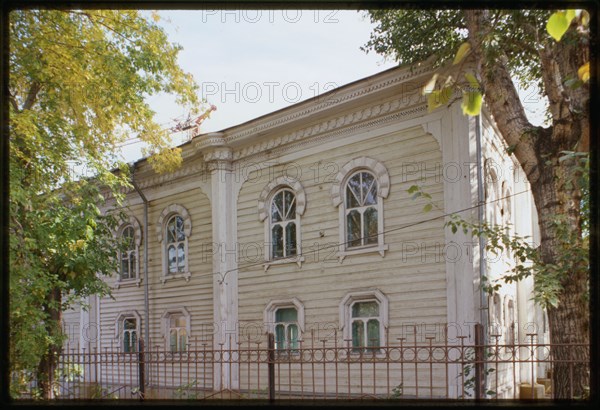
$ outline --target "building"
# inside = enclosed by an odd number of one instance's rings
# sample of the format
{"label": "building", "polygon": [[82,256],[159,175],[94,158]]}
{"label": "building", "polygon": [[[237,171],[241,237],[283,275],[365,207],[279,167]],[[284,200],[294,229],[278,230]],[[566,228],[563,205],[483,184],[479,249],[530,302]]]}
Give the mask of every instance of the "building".
{"label": "building", "polygon": [[[301,341],[316,337],[354,350],[397,343],[400,337],[408,343],[474,343],[474,323],[483,323],[487,339],[505,344],[530,341],[527,334],[536,333],[542,342],[544,329],[536,327],[542,314],[531,302],[531,281],[504,286],[492,297],[480,291],[481,276],[493,280],[511,268],[511,255],[485,256],[478,240],[460,231],[454,233],[444,225],[447,215],[458,212],[465,219],[509,223],[513,231],[536,238],[537,219],[526,179],[516,160],[506,154],[503,141],[488,112],[476,118],[464,116],[458,98],[429,113],[420,89],[434,71],[428,62],[415,67],[398,67],[367,77],[319,96],[216,133],[201,134],[182,145],[183,167],[171,174],[157,175],[145,159],[135,163],[134,180],[137,189],[127,193],[128,216],[115,234],[132,238],[129,251],[120,255],[121,270],[110,279],[114,298],[90,298],[88,309],[76,308],[64,315],[71,345],[89,351],[135,351],[137,339],[151,340],[149,348],[174,352],[198,349],[198,340],[210,349],[235,349],[238,343],[260,341],[268,331],[275,334],[275,349],[299,350]],[[249,385],[256,376],[240,372],[239,365],[219,366],[212,364],[203,375],[213,391]],[[518,372],[499,372],[498,397],[513,397],[516,383],[531,380],[530,366],[523,365]],[[463,388],[458,365],[450,364],[445,382],[430,390],[434,397],[459,397]],[[416,184],[432,198],[415,198],[407,191]],[[163,381],[174,386],[187,383],[181,376]],[[405,390],[419,382],[417,376],[403,380]],[[434,371],[431,379],[443,378]]]}

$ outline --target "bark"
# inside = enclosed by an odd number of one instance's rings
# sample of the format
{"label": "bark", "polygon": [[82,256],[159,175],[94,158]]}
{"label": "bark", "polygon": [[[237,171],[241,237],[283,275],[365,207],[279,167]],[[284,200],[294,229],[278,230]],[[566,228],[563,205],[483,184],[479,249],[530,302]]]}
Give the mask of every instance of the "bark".
{"label": "bark", "polygon": [[[54,386],[55,382],[54,377],[58,361],[58,357],[62,350],[61,344],[51,344],[48,348],[48,350],[39,363],[37,371],[37,378],[43,400],[54,399]],[[60,289],[56,288],[51,291],[46,300],[45,307],[48,311],[49,315],[46,326],[49,336],[59,336],[62,325],[62,311],[61,307],[62,301],[62,295]]]}
{"label": "bark", "polygon": [[[582,59],[574,59],[575,51],[571,47],[559,56],[551,47],[539,51],[543,69],[543,80],[547,89],[553,121],[552,126],[546,129],[532,126],[527,119],[506,63],[502,57],[493,61],[485,61],[482,33],[488,32],[489,26],[486,11],[478,10],[465,11],[470,43],[477,62],[485,95],[485,101],[507,144],[513,147],[515,156],[524,170],[531,188],[538,215],[541,239],[540,250],[542,263],[546,265],[555,264],[560,260],[560,242],[565,238],[559,238],[554,225],[555,216],[566,215],[570,227],[577,233],[576,238],[581,239],[580,191],[576,187],[566,184],[574,165],[568,161],[559,162],[563,151],[581,150],[589,139],[589,130],[586,125],[589,115],[587,100],[581,96],[581,92],[568,92],[563,89],[564,70],[573,69]],[[553,372],[555,398],[570,398],[583,396],[585,386],[589,386],[589,307],[586,297],[588,290],[588,267],[581,264],[564,273],[559,280],[562,288],[558,307],[548,309],[551,342],[554,346],[552,352],[555,362]],[[573,58],[574,62],[554,61]],[[573,243],[574,248],[580,243]]]}

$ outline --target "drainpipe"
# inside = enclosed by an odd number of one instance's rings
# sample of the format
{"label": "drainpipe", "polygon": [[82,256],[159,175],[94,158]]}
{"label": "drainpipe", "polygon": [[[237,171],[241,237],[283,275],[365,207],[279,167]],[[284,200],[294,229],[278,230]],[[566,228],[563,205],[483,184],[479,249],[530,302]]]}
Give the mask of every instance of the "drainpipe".
{"label": "drainpipe", "polygon": [[147,199],[135,181],[134,177],[135,167],[135,163],[131,168],[131,181],[134,188],[141,198],[144,204],[144,246],[144,305],[145,313],[144,339],[144,344],[147,348],[149,345],[149,288],[148,265],[148,201]]}
{"label": "drainpipe", "polygon": [[[476,145],[477,167],[478,205],[478,220],[480,225],[485,222],[484,208],[485,204],[483,181],[483,166],[481,140],[482,136],[482,113],[476,117],[475,123]],[[485,255],[485,239],[479,235],[479,265],[480,287],[479,291],[480,295],[480,320],[483,332],[483,343],[487,345],[488,339],[488,314],[489,306],[487,306],[487,298],[482,286],[484,277],[486,272]],[[486,387],[487,385],[487,363],[484,363],[484,381]]]}

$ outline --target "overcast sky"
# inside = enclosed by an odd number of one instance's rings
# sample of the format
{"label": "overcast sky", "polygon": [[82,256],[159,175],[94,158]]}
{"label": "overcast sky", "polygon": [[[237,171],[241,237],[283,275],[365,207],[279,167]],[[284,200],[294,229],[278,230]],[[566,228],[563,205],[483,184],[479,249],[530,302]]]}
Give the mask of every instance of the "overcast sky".
{"label": "overcast sky", "polygon": [[[368,54],[360,49],[369,39],[373,26],[363,12],[352,10],[189,10],[181,11],[169,10],[160,12],[161,22],[171,41],[184,47],[179,56],[180,67],[193,75],[200,88],[201,96],[218,108],[202,125],[201,132],[218,131],[277,110],[343,85],[388,69],[396,65],[395,61],[384,61],[383,57],[372,52]],[[167,127],[173,125],[175,119],[183,119],[187,116],[168,95],[160,95],[150,99],[149,103],[156,112],[157,121]],[[123,158],[129,162],[141,158],[141,144],[134,142],[122,147]],[[531,102],[525,105],[532,116],[541,119],[540,106]],[[182,143],[187,136],[181,133],[173,136],[175,145]],[[530,96],[532,92],[524,92],[524,96]]]}

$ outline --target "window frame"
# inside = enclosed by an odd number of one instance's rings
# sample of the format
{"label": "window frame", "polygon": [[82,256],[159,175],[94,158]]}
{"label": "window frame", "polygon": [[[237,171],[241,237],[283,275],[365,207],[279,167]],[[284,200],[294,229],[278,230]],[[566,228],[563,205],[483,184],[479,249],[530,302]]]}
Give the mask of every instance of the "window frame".
{"label": "window frame", "polygon": [[[192,224],[190,215],[186,208],[178,204],[171,204],[162,211],[157,224],[157,239],[161,246],[162,260],[162,271],[160,279],[162,284],[171,279],[183,278],[188,282],[191,276],[189,265],[189,238],[192,232]],[[182,217],[183,223],[183,229],[184,237],[183,241],[178,241],[175,243],[183,242],[185,259],[183,272],[170,273],[168,263],[168,247],[169,247],[167,227],[169,222],[176,216]]]}
{"label": "window frame", "polygon": [[[163,314],[161,318],[162,322],[162,332],[165,343],[165,350],[172,354],[177,353],[184,353],[188,351],[188,346],[190,346],[191,334],[191,314],[186,308],[182,306],[182,307],[171,308],[166,310]],[[187,336],[186,350],[181,350],[171,351],[170,337],[171,329],[171,319],[175,316],[180,316],[184,317],[186,321],[185,328]]]}
{"label": "window frame", "polygon": [[133,251],[135,255],[135,277],[123,279],[121,273],[121,251],[118,251],[117,255],[119,263],[119,267],[116,273],[116,279],[113,285],[117,289],[123,286],[130,286],[134,285],[139,287],[142,281],[141,272],[141,264],[140,249],[142,241],[142,230],[139,221],[133,216],[129,216],[129,218],[122,222],[114,234],[115,240],[119,240],[122,236],[125,230],[129,227],[133,228],[134,237],[133,238]]}
{"label": "window frame", "polygon": [[[372,158],[366,157],[359,157],[350,161],[343,166],[336,176],[331,191],[333,205],[338,207],[339,213],[338,227],[339,231],[339,246],[337,254],[339,262],[342,263],[346,256],[360,254],[378,252],[381,257],[385,257],[385,253],[388,249],[388,245],[385,242],[384,234],[385,230],[384,225],[384,199],[388,197],[390,188],[390,181],[389,174],[386,167],[380,162]],[[377,243],[352,247],[348,246],[347,225],[347,186],[350,180],[360,172],[366,172],[372,175],[377,185],[377,204],[367,206],[369,207],[374,206],[377,211]],[[364,228],[363,220],[361,215],[361,232]]]}
{"label": "window frame", "polygon": [[124,327],[125,321],[131,319],[135,320],[136,326],[134,330],[136,334],[138,344],[141,337],[140,338],[141,321],[141,317],[137,311],[133,310],[134,311],[129,311],[121,312],[117,317],[115,321],[115,338],[119,340],[119,348],[122,348],[124,353],[135,353],[139,351],[137,344],[135,346],[134,350],[129,352],[125,352],[125,331]]}
{"label": "window frame", "polygon": [[[302,238],[301,229],[302,223],[301,219],[306,207],[306,195],[302,184],[296,179],[286,176],[282,176],[272,181],[263,188],[258,200],[258,211],[259,221],[263,222],[264,228],[264,261],[263,265],[265,272],[272,265],[295,263],[300,267],[305,258],[302,254]],[[296,215],[294,221],[296,225],[296,254],[291,256],[286,256],[279,258],[273,258],[272,254],[273,248],[272,232],[271,207],[274,197],[284,190],[290,191],[295,195]]]}
{"label": "window frame", "polygon": [[290,299],[271,300],[264,309],[263,316],[264,327],[265,333],[272,333],[275,337],[275,330],[278,323],[284,323],[276,321],[276,313],[278,309],[292,308],[296,309],[297,315],[296,324],[298,328],[298,349],[276,349],[280,353],[299,353],[299,349],[301,345],[302,337],[305,327],[305,321],[304,304],[297,298],[294,297]]}
{"label": "window frame", "polygon": [[[352,308],[356,303],[369,302],[377,302],[379,311],[378,321],[379,319],[379,348],[365,346],[361,348],[353,346],[353,341],[350,342],[351,354],[357,355],[370,354],[382,354],[382,347],[386,345],[385,336],[389,328],[389,301],[386,295],[378,289],[362,291],[354,291],[347,294],[341,301],[339,305],[340,327],[343,336],[343,340],[352,340],[352,325],[355,319],[352,314]],[[368,333],[366,326],[364,331]]]}

